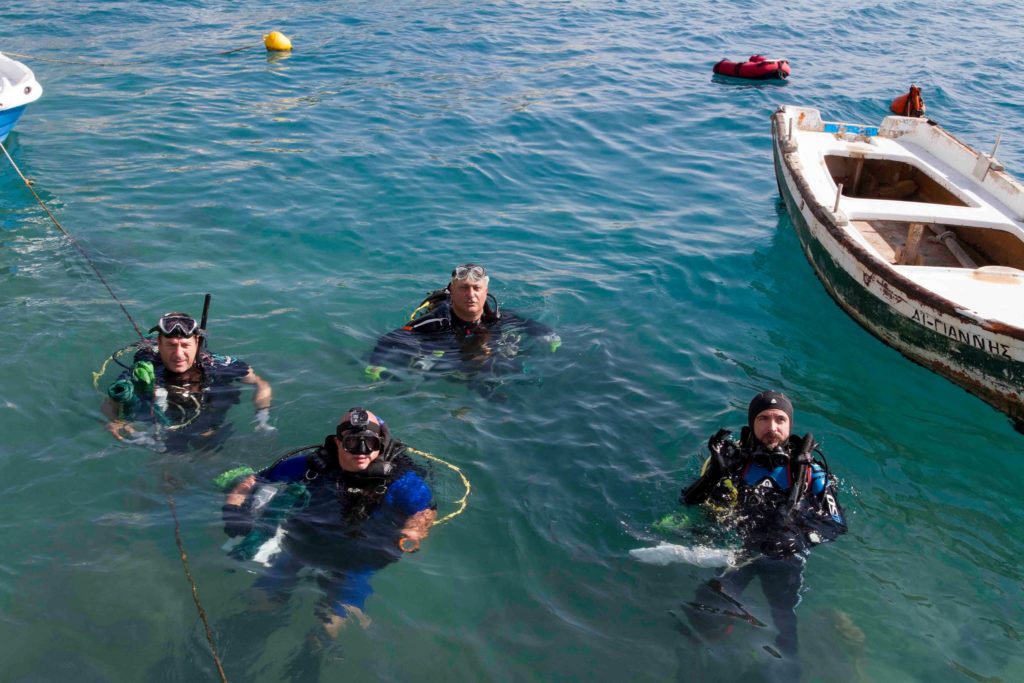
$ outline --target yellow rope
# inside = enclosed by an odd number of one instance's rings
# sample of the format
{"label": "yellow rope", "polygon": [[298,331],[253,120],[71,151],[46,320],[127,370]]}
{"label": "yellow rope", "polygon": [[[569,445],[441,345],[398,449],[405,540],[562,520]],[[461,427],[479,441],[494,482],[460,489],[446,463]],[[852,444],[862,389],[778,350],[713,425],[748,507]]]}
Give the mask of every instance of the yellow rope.
{"label": "yellow rope", "polygon": [[406,449],[410,452],[441,463],[453,470],[459,475],[465,488],[465,493],[456,503],[458,509],[433,522],[434,526],[447,522],[462,513],[468,505],[467,500],[471,491],[471,484],[460,468],[432,454],[407,446]]}
{"label": "yellow rope", "polygon": [[104,375],[109,364],[113,360],[115,360],[136,347],[134,343],[115,352],[104,361],[99,371],[91,373],[93,378],[93,387],[101,393],[105,393],[99,389],[98,382]]}

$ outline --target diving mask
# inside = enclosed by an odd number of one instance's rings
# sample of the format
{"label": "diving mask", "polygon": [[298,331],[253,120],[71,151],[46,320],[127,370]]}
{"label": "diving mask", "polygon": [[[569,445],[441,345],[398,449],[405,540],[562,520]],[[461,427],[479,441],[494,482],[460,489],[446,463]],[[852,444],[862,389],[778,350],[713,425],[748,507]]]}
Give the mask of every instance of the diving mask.
{"label": "diving mask", "polygon": [[199,329],[199,324],[189,315],[182,313],[167,313],[159,319],[158,324],[149,330],[150,333],[158,331],[165,337],[191,337],[198,333]]}
{"label": "diving mask", "polygon": [[381,450],[382,444],[381,428],[379,424],[370,422],[368,412],[360,407],[350,411],[345,420],[336,427],[336,435],[342,448],[353,455],[368,455],[373,452]]}
{"label": "diving mask", "polygon": [[454,268],[451,275],[452,280],[468,280],[475,282],[483,280],[487,277],[487,273],[484,267],[473,264],[464,264]]}

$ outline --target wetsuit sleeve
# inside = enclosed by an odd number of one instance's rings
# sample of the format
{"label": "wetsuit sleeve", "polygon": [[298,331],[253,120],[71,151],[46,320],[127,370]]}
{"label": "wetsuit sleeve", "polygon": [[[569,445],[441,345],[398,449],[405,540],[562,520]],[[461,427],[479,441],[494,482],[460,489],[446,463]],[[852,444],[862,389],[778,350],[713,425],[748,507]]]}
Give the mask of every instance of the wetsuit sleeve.
{"label": "wetsuit sleeve", "polygon": [[698,505],[705,501],[722,478],[721,470],[716,464],[713,458],[708,458],[705,462],[700,477],[681,491],[680,502],[685,505]]}
{"label": "wetsuit sleeve", "polygon": [[232,380],[239,379],[248,375],[250,368],[249,364],[239,359],[227,356],[212,354],[213,361],[212,366],[214,373],[219,379]]}
{"label": "wetsuit sleeve", "polygon": [[404,328],[399,328],[380,337],[370,357],[369,365],[388,367],[403,367],[408,365],[410,361],[418,352],[420,344],[415,331]]}
{"label": "wetsuit sleeve", "polygon": [[307,469],[307,457],[304,455],[296,455],[280,461],[257,473],[258,479],[268,482],[296,482],[304,480]]}
{"label": "wetsuit sleeve", "polygon": [[522,317],[512,312],[502,310],[501,317],[502,324],[510,324],[521,329],[532,337],[541,337],[555,334],[555,330],[547,325],[531,319]]}
{"label": "wetsuit sleeve", "polygon": [[391,484],[385,497],[385,502],[393,506],[405,516],[410,516],[427,509],[435,507],[431,490],[424,480],[414,472],[407,472]]}

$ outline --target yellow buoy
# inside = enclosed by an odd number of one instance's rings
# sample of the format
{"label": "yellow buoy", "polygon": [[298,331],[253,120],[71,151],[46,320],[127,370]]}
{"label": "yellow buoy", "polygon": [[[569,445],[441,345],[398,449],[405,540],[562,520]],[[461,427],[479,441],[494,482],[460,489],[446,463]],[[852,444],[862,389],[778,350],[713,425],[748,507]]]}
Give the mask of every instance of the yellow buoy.
{"label": "yellow buoy", "polygon": [[264,36],[264,42],[265,46],[268,51],[289,51],[293,48],[291,42],[283,33],[276,31],[274,31]]}

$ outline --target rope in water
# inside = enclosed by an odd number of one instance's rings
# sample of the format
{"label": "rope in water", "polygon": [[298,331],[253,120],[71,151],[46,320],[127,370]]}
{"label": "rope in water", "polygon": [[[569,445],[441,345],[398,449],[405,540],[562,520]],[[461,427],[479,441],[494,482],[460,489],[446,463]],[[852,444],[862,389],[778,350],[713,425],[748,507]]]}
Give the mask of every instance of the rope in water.
{"label": "rope in water", "polygon": [[[4,55],[37,61],[59,64],[112,67],[142,65],[167,60],[166,55],[145,59],[114,62],[79,60],[66,60],[42,57],[22,53],[3,51]],[[252,44],[229,50],[211,53],[206,56],[222,56],[264,46],[261,44]],[[192,57],[201,57],[204,55],[192,55]]]}
{"label": "rope in water", "polygon": [[175,502],[172,495],[168,495],[167,500],[174,522],[174,533],[185,574],[191,586],[193,600],[204,627],[206,637],[212,652],[215,664],[222,682],[227,683],[227,678],[220,660],[217,654],[215,641],[206,614],[199,597],[197,585],[190,571],[186,552],[181,538],[180,525],[177,515]]}
{"label": "rope in water", "polygon": [[94,389],[105,395],[105,393],[99,389],[99,380],[103,377],[110,362],[113,361],[126,368],[118,359],[122,356],[132,351],[137,348],[135,344],[130,345],[116,351],[105,359],[101,367],[98,371],[92,373]]}
{"label": "rope in water", "polygon": [[432,526],[436,526],[449,521],[463,512],[468,505],[467,500],[471,491],[471,484],[460,468],[432,454],[407,446],[407,450],[421,456],[441,463],[448,467],[457,473],[461,480],[465,488],[465,493],[456,503],[457,509],[441,518],[434,521]]}
{"label": "rope in water", "polygon": [[[5,145],[0,141],[0,148],[26,186],[55,225],[68,239],[81,255],[89,264],[93,271],[112,297],[118,304],[140,338],[145,339],[139,327],[123,303],[117,296],[89,255],[73,236],[66,230],[52,213],[24,175],[9,153]],[[175,537],[179,550],[185,574],[191,586],[194,600],[201,620],[204,626],[214,660],[223,682],[227,682],[216,648],[206,614],[199,600],[197,586],[188,566],[187,558],[181,538],[179,525],[173,496],[168,495],[168,503],[175,525]]]}
{"label": "rope in water", "polygon": [[65,236],[88,263],[97,277],[105,287],[110,295],[119,306],[141,339],[145,338],[140,328],[121,300],[115,293],[92,259],[73,235],[68,232],[56,218],[42,199],[35,190],[31,183],[24,175],[9,153],[5,145],[0,141],[0,148],[18,175],[54,224]]}

